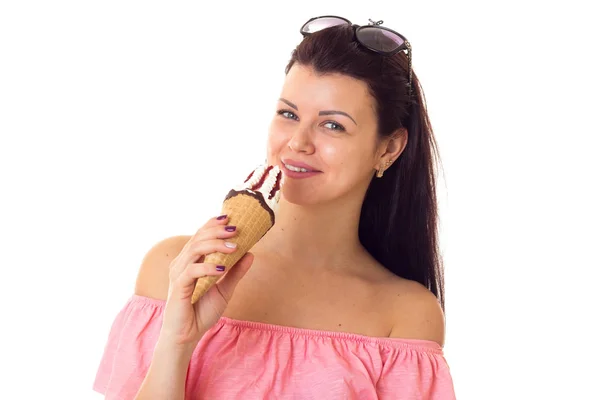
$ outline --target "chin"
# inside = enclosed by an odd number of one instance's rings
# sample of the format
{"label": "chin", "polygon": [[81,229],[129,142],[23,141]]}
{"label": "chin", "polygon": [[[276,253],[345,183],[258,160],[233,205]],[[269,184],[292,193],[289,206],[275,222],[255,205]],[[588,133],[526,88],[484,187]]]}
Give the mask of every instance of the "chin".
{"label": "chin", "polygon": [[340,193],[334,193],[330,191],[323,191],[324,186],[307,188],[305,187],[290,185],[284,185],[281,190],[281,198],[285,200],[288,203],[300,206],[304,206],[308,207],[313,206],[329,204],[339,201],[341,198]]}
{"label": "chin", "polygon": [[314,190],[310,194],[300,188],[293,188],[289,186],[284,186],[281,190],[282,199],[289,203],[300,206],[307,206],[317,204],[320,202],[315,196]]}

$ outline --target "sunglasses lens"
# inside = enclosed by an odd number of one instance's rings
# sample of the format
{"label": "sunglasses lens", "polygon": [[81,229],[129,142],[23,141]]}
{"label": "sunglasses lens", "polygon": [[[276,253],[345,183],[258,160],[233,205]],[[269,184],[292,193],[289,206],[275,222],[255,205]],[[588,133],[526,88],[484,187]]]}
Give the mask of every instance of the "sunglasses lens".
{"label": "sunglasses lens", "polygon": [[340,18],[332,17],[322,17],[308,22],[303,26],[301,32],[304,33],[312,33],[331,27],[339,25],[345,25],[349,22]]}
{"label": "sunglasses lens", "polygon": [[357,30],[356,34],[357,38],[363,45],[379,51],[390,52],[396,50],[405,43],[401,37],[394,33],[377,27],[364,27]]}

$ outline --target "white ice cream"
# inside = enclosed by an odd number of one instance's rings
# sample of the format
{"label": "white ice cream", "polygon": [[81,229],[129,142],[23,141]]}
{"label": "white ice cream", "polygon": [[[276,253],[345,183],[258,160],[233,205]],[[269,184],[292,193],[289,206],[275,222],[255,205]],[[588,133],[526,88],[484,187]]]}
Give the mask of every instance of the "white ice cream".
{"label": "white ice cream", "polygon": [[269,198],[271,193],[279,180],[279,189],[281,189],[283,175],[279,167],[276,165],[269,169],[268,175],[260,186],[252,190],[253,187],[259,183],[269,166],[265,165],[261,165],[257,167],[249,180],[235,188],[235,190],[240,191],[246,190],[247,191],[257,193],[261,193],[266,204],[276,213],[280,197],[281,190],[278,190],[272,198]]}

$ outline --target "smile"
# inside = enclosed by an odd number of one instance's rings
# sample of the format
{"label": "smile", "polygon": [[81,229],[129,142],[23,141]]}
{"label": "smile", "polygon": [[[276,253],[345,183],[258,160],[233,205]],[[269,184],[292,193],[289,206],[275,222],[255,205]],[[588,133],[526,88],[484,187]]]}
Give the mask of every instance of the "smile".
{"label": "smile", "polygon": [[281,159],[281,169],[285,176],[294,180],[310,178],[321,174],[322,172],[318,170],[313,166],[303,162],[297,160],[289,159]]}
{"label": "smile", "polygon": [[297,167],[287,164],[283,163],[285,164],[283,164],[285,168],[291,171],[298,172],[305,172],[303,173],[310,172],[314,172],[305,168],[301,168]]}

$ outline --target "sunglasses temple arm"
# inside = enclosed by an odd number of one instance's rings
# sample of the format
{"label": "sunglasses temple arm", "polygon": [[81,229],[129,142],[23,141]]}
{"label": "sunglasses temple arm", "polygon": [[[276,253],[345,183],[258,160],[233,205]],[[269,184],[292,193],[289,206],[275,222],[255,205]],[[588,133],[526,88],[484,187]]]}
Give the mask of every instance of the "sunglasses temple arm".
{"label": "sunglasses temple arm", "polygon": [[408,52],[407,56],[408,60],[408,70],[409,78],[408,82],[409,92],[409,98],[412,94],[412,48],[408,40],[405,44]]}

